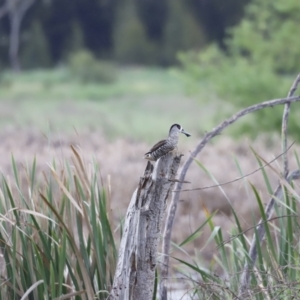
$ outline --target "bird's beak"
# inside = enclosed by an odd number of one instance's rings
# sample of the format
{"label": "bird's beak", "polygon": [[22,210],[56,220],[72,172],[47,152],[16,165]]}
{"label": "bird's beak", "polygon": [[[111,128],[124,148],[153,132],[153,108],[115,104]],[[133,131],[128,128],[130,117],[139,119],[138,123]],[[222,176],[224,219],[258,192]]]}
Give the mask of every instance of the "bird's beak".
{"label": "bird's beak", "polygon": [[192,135],[188,133],[183,129],[182,128],[181,133],[182,133],[186,135],[188,137]]}

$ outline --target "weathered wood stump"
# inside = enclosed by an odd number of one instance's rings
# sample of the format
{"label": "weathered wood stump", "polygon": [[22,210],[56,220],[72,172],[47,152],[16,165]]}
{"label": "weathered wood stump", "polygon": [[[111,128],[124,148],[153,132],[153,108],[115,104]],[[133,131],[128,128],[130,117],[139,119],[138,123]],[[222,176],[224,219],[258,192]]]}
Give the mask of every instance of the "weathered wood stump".
{"label": "weathered wood stump", "polygon": [[154,166],[149,162],[148,163],[143,176],[140,180],[139,184],[131,199],[127,212],[124,226],[124,230],[120,246],[117,266],[112,289],[110,294],[109,299],[130,300],[148,300],[152,299],[154,286],[156,262],[157,247],[161,233],[161,226],[166,206],[166,202],[177,172],[181,158],[181,156],[174,156],[171,152],[158,160]]}

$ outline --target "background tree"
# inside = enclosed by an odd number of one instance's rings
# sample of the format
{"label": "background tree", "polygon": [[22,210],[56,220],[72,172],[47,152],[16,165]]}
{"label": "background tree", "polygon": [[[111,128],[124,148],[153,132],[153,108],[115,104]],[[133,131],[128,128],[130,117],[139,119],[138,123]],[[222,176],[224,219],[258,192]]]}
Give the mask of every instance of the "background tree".
{"label": "background tree", "polygon": [[[225,32],[227,27],[236,23],[242,18],[244,5],[251,0],[230,0],[225,2],[200,0],[175,1],[165,0],[149,0],[145,1],[131,0],[39,0],[2,0],[2,8],[0,0],[0,30],[2,39],[0,45],[0,58],[3,64],[7,64],[7,48],[9,48],[10,61],[16,71],[20,69],[19,54],[19,48],[23,46],[27,48],[26,44],[36,27],[31,24],[39,24],[50,55],[50,60],[53,64],[66,61],[69,54],[82,46],[92,52],[97,58],[117,60],[126,63],[140,63],[169,65],[174,63],[177,51],[189,49],[193,47],[201,47],[211,41],[224,45]],[[123,54],[131,59],[120,58]],[[129,38],[127,43],[124,35]],[[24,44],[19,42],[24,40]]]}
{"label": "background tree", "polygon": [[1,8],[0,6],[0,20],[2,18],[7,14],[8,10],[7,2],[5,2],[2,6]]}
{"label": "background tree", "polygon": [[21,24],[25,14],[27,11],[33,4],[36,0],[6,0],[7,14],[8,12],[10,23],[9,46],[9,56],[11,65],[13,70],[17,72],[20,71],[19,53],[20,37]]}
{"label": "background tree", "polygon": [[161,42],[163,37],[163,32],[167,19],[169,9],[169,5],[168,0],[151,0],[143,1],[135,0],[135,3],[137,10],[138,15],[145,28],[147,36],[152,40],[156,41]]}
{"label": "background tree", "polygon": [[165,65],[169,65],[174,64],[177,60],[177,53],[180,51],[185,51],[191,49],[200,49],[205,43],[205,37],[203,31],[186,5],[184,1],[180,0],[176,1],[168,1],[169,6],[169,10],[166,24],[165,25],[163,33],[162,62]]}
{"label": "background tree", "polygon": [[20,58],[23,68],[27,69],[38,68],[47,68],[51,66],[51,56],[49,50],[48,42],[47,40],[40,22],[38,21],[33,22],[28,31],[23,48],[20,52]]}
{"label": "background tree", "polygon": [[208,1],[206,0],[187,0],[186,2],[188,3],[193,13],[196,18],[202,25],[204,32],[205,32],[209,42],[217,42],[218,45],[224,48],[224,40],[226,37],[228,28],[237,25],[244,15],[244,9],[247,4],[252,2],[249,0],[229,0],[225,1],[213,0]]}
{"label": "background tree", "polygon": [[149,64],[157,62],[157,47],[154,41],[150,41],[147,36],[146,31],[144,27],[137,14],[136,6],[134,0],[127,0],[119,5],[117,19],[115,25],[113,41],[114,41],[114,56],[116,60],[122,63],[128,63]]}
{"label": "background tree", "polygon": [[69,54],[78,52],[82,50],[86,47],[85,42],[84,33],[81,25],[78,21],[74,20],[71,25],[71,31],[69,36],[66,40],[64,48],[65,54],[65,58],[68,58]]}

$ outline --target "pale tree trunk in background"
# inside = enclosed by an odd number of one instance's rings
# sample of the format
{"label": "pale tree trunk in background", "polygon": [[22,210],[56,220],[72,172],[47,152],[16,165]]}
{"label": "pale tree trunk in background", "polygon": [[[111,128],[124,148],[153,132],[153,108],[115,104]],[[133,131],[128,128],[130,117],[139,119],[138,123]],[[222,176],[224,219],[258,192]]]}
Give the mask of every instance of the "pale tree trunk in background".
{"label": "pale tree trunk in background", "polygon": [[[9,16],[10,22],[9,50],[9,57],[12,69],[16,72],[20,71],[19,53],[20,37],[21,22],[26,12],[35,1],[36,0],[6,0],[6,4],[5,4],[7,12]],[[0,12],[1,13],[1,9]]]}
{"label": "pale tree trunk in background", "polygon": [[0,7],[0,19],[6,15],[8,11],[8,8],[7,3],[5,3],[1,6],[3,7]]}

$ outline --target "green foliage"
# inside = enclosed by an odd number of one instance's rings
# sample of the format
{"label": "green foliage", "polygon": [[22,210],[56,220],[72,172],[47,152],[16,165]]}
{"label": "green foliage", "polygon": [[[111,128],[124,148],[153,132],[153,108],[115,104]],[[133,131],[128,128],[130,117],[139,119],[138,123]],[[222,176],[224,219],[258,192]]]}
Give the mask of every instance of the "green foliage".
{"label": "green foliage", "polygon": [[[196,88],[198,82],[203,81],[213,89],[215,89],[219,96],[225,100],[229,99],[241,107],[272,98],[283,96],[287,93],[290,82],[286,79],[280,77],[270,70],[269,65],[263,64],[260,65],[251,63],[247,58],[241,56],[235,57],[229,56],[219,50],[217,46],[213,45],[204,51],[199,53],[190,52],[178,55],[183,65],[189,81],[192,82],[191,88]],[[196,92],[197,88],[191,91]],[[283,85],[281,80],[284,80]]]}
{"label": "green foliage", "polygon": [[145,29],[142,23],[138,18],[134,2],[131,0],[124,2],[125,6],[121,6],[119,11],[117,23],[115,25],[113,38],[114,44],[114,56],[116,60],[122,63],[152,64],[157,63],[158,59],[158,45],[154,42],[148,39]]}
{"label": "green foliage", "polygon": [[[198,85],[200,80],[207,84],[222,100],[229,101],[239,107],[244,107],[267,100],[286,96],[293,77],[300,69],[300,40],[294,38],[298,28],[298,15],[300,11],[300,3],[295,0],[288,0],[285,5],[280,1],[260,1],[254,0],[247,6],[245,17],[239,25],[229,30],[229,36],[226,42],[227,48],[226,53],[215,45],[210,46],[206,50],[199,53],[189,53],[181,54],[180,57],[190,89],[196,91],[194,87]],[[260,111],[247,123],[243,123],[236,132],[240,134],[246,132],[252,134],[260,130],[280,130],[282,109],[278,108]],[[293,115],[289,128],[293,136],[299,139],[298,115]]]}
{"label": "green foliage", "polygon": [[32,25],[30,29],[27,34],[27,37],[21,52],[21,58],[22,66],[26,69],[43,68],[51,66],[51,54],[50,54],[48,42],[40,22],[35,21]]}
{"label": "green foliage", "polygon": [[45,181],[39,184],[36,174],[36,161],[34,160],[26,175],[28,181],[25,186],[21,184],[20,173],[12,157],[12,164],[18,193],[14,192],[3,176],[1,185],[0,212],[3,217],[1,221],[0,236],[1,251],[3,255],[1,259],[2,270],[0,295],[0,299],[18,299],[27,293],[30,294],[30,299],[57,299],[61,297],[65,299],[105,299],[111,286],[117,258],[117,253],[114,241],[113,232],[107,212],[106,194],[103,188],[98,185],[101,180],[97,177],[99,171],[95,165],[91,176],[78,152],[73,148],[74,157],[72,167],[67,163],[58,170],[54,163],[50,168],[51,174],[45,177]]}
{"label": "green foliage", "polygon": [[92,54],[92,53],[86,50],[82,50],[71,55],[69,61],[70,70],[72,75],[83,83],[113,83],[116,79],[116,70],[113,64],[108,62],[96,60]]}
{"label": "green foliage", "polygon": [[277,73],[292,74],[300,71],[300,40],[295,38],[299,31],[298,23],[299,25],[300,3],[296,0],[289,0],[285,1],[277,0],[274,1],[270,0],[265,1],[253,0],[246,9],[246,16],[237,27],[230,29],[229,33],[231,37],[228,41],[229,52],[233,55],[241,56],[245,55],[252,63],[267,66],[273,71]]}
{"label": "green foliage", "polygon": [[177,62],[177,54],[179,51],[183,51],[191,49],[198,49],[205,44],[205,39],[204,34],[201,28],[198,24],[191,12],[187,9],[185,1],[179,0],[177,1],[169,1],[169,7],[170,5],[169,13],[166,24],[164,29],[163,38],[162,57],[161,59],[164,65],[169,65],[173,64]]}

